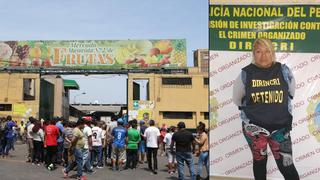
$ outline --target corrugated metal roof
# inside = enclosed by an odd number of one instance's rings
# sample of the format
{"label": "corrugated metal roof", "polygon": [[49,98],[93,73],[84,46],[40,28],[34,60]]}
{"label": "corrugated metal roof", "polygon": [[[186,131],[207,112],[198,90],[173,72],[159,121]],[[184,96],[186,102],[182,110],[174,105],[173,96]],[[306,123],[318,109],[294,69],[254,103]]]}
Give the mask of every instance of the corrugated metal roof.
{"label": "corrugated metal roof", "polygon": [[115,113],[116,112],[120,112],[121,108],[121,106],[100,105],[83,105],[79,104],[81,105],[72,105],[72,106],[80,111],[85,112],[95,111],[96,112],[111,112]]}

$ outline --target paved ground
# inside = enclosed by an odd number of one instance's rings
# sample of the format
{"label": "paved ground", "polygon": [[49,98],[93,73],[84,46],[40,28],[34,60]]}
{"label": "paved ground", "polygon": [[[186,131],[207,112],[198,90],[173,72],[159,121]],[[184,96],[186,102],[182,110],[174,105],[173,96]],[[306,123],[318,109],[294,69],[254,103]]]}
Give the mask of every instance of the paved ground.
{"label": "paved ground", "polygon": [[255,180],[251,178],[252,179],[244,178],[240,178],[226,177],[220,177],[214,176],[216,177],[211,177],[210,180]]}
{"label": "paved ground", "polygon": [[[30,163],[26,163],[25,160],[26,145],[16,145],[16,150],[11,152],[11,157],[4,159],[0,159],[0,179],[3,180],[60,180],[64,178],[61,171],[62,167],[58,167],[55,171],[50,171],[46,170],[43,166],[37,166]],[[136,170],[127,170],[118,172],[114,172],[109,169],[109,166],[102,169],[97,169],[97,172],[92,175],[87,175],[89,180],[151,180],[161,179],[174,180],[178,180],[177,174],[170,176],[167,172],[165,165],[166,161],[165,157],[158,156],[159,170],[157,175],[152,175],[147,169],[147,164],[143,164],[139,166]],[[185,171],[187,175],[186,179],[190,179],[189,174],[186,169]],[[72,175],[77,172],[73,171],[68,174]],[[215,177],[210,179],[216,179]],[[203,176],[205,176],[204,173],[203,171]]]}

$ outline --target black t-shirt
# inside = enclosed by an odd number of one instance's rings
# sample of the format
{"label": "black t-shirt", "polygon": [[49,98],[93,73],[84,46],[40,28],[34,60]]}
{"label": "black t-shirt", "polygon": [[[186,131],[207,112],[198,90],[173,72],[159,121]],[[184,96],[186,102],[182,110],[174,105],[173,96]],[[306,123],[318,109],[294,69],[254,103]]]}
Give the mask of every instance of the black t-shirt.
{"label": "black t-shirt", "polygon": [[192,142],[194,139],[194,138],[191,132],[188,131],[184,129],[174,133],[172,139],[176,144],[176,152],[192,152],[191,147]]}

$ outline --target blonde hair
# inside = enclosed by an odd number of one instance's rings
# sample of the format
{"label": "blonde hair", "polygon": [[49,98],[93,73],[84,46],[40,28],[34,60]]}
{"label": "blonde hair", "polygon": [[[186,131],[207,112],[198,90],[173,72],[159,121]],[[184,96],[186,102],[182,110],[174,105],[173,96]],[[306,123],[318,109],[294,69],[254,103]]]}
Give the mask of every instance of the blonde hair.
{"label": "blonde hair", "polygon": [[[255,40],[253,45],[252,52],[254,54],[254,52],[257,48],[259,45],[263,45],[263,46],[267,47],[267,49],[271,52],[272,56],[272,58],[273,64],[276,60],[275,50],[273,45],[271,41],[271,40],[264,38],[259,38]],[[255,62],[254,56],[253,57],[253,62]]]}

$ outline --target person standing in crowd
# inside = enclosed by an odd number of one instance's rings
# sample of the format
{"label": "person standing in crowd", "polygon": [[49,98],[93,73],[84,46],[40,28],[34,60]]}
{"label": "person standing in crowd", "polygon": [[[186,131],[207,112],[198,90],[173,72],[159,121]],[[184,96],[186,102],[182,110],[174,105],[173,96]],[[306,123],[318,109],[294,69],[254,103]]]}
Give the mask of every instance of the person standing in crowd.
{"label": "person standing in crowd", "polygon": [[200,151],[198,162],[198,170],[196,178],[198,180],[201,178],[202,170],[202,166],[204,165],[206,169],[207,175],[205,179],[209,180],[209,149],[208,136],[205,131],[205,124],[201,122],[197,128],[197,135],[195,139],[196,144],[200,145],[199,146],[199,153]]}
{"label": "person standing in crowd", "polygon": [[26,142],[25,135],[25,125],[24,121],[21,121],[20,123],[19,130],[20,128],[19,133],[19,137],[23,144],[24,143]]}
{"label": "person standing in crowd", "polygon": [[85,180],[86,178],[83,174],[82,168],[83,166],[83,149],[85,145],[84,134],[81,130],[84,129],[84,120],[81,118],[80,117],[76,124],[76,126],[73,130],[72,134],[71,145],[70,149],[72,152],[75,160],[73,162],[69,162],[66,168],[63,168],[62,171],[64,175],[65,179],[66,178],[68,177],[68,173],[75,167],[77,167],[77,179],[80,180]]}
{"label": "person standing in crowd", "polygon": [[253,59],[252,63],[243,68],[240,74],[235,81],[233,89],[233,100],[241,112],[242,126],[244,135],[251,149],[253,157],[253,171],[255,179],[260,180],[265,180],[267,172],[266,166],[268,157],[267,146],[269,144],[279,170],[286,180],[299,180],[299,175],[293,163],[292,152],[292,143],[290,133],[292,126],[292,107],[291,102],[293,98],[295,90],[295,79],[290,69],[284,64],[277,62],[274,48],[270,39],[259,38],[254,42],[252,51],[253,55]]}
{"label": "person standing in crowd", "polygon": [[140,159],[139,163],[142,164],[145,162],[146,150],[146,142],[144,137],[144,133],[147,127],[144,120],[142,120],[139,122],[140,126],[139,125],[140,129],[139,128],[141,139],[138,146],[138,154],[139,152],[138,157],[139,155],[140,153]]}
{"label": "person standing in crowd", "polygon": [[18,122],[16,121],[14,121],[15,125],[12,129],[13,129],[13,141],[11,142],[12,144],[11,143],[11,148],[14,152],[15,148],[14,146],[18,139],[19,135],[19,130],[20,130],[18,126]]}
{"label": "person standing in crowd", "polygon": [[108,139],[107,132],[107,126],[104,122],[102,125],[102,134],[103,138],[102,143],[102,154],[103,152],[102,159],[103,157],[102,161],[104,165],[105,163],[105,166],[107,166],[108,150],[108,142],[107,137]]}
{"label": "person standing in crowd", "polygon": [[163,141],[165,136],[167,132],[167,128],[166,124],[162,124],[161,128],[160,129],[160,138],[159,145],[160,151],[160,155],[163,156],[165,155],[165,145]]}
{"label": "person standing in crowd", "polygon": [[101,141],[102,147],[101,164],[103,168],[104,164],[107,164],[105,163],[107,160],[107,150],[106,145],[107,139],[106,141],[107,135],[107,129],[106,122],[104,121],[100,121],[98,124],[102,131],[102,137]]}
{"label": "person standing in crowd", "polygon": [[175,152],[175,147],[173,147],[173,151],[171,151],[170,146],[171,146],[172,138],[173,135],[176,130],[177,129],[173,126],[172,125],[169,129],[169,130],[168,134],[167,132],[163,140],[163,142],[165,146],[165,151],[167,156],[168,164],[168,173],[172,175],[172,174],[176,172],[176,164],[177,164]]}
{"label": "person standing in crowd", "polygon": [[92,145],[92,132],[91,125],[92,119],[90,118],[85,118],[84,120],[85,124],[83,129],[85,145],[84,144],[83,155],[83,167],[86,172],[90,174],[93,173],[94,173],[93,166],[92,168],[90,157],[91,157]]}
{"label": "person standing in crowd", "polygon": [[34,151],[33,152],[32,163],[37,165],[40,166],[40,162],[41,164],[43,161],[43,149],[44,143],[43,145],[44,139],[44,132],[42,128],[41,123],[40,121],[36,120],[34,123],[34,127],[32,129],[32,135]]}
{"label": "person standing in crowd", "polygon": [[105,140],[107,140],[107,144],[108,148],[106,149],[108,149],[107,152],[108,156],[107,154],[108,159],[111,159],[112,149],[112,135],[111,135],[114,128],[117,127],[117,122],[115,118],[113,117],[112,116],[111,121],[109,125],[109,127],[107,127],[107,134],[108,138]]}
{"label": "person standing in crowd", "polygon": [[190,175],[192,180],[195,180],[196,178],[193,161],[193,157],[192,153],[194,149],[194,137],[191,132],[187,131],[184,122],[179,122],[177,126],[178,127],[178,131],[173,134],[172,139],[171,148],[171,152],[175,151],[173,150],[174,144],[176,148],[176,155],[178,166],[178,172],[179,180],[184,180],[184,163],[185,161],[189,169]]}
{"label": "person standing in crowd", "polygon": [[7,119],[6,128],[7,129],[6,132],[5,136],[6,140],[6,144],[4,154],[4,156],[8,156],[9,155],[9,151],[13,148],[14,140],[14,127],[16,127],[17,126],[15,122],[13,121],[11,116],[9,116],[11,115],[7,116],[6,121]]}
{"label": "person standing in crowd", "polygon": [[[75,128],[75,124],[73,122],[67,121],[69,122],[63,122],[65,123],[64,134],[64,151],[63,155],[64,163],[65,168],[69,163],[69,155],[70,149],[72,144],[71,143],[73,136],[73,129]],[[82,152],[82,149],[81,150]]]}
{"label": "person standing in crowd", "polygon": [[32,162],[32,157],[34,152],[32,151],[34,150],[33,141],[32,130],[34,126],[35,120],[33,117],[29,117],[29,121],[26,126],[26,138],[28,139],[26,139],[28,150],[27,154],[27,158],[26,162]]}
{"label": "person standing in crowd", "polygon": [[92,136],[92,141],[93,145],[92,152],[92,157],[91,164],[99,169],[103,168],[102,157],[102,142],[104,139],[103,135],[102,134],[102,130],[99,123],[99,126],[98,123],[95,121],[93,121]]}
{"label": "person standing in crowd", "polygon": [[56,117],[55,120],[56,120],[56,124],[55,124],[59,129],[59,133],[60,131],[59,136],[57,141],[58,145],[57,148],[56,163],[58,164],[62,164],[63,149],[64,137],[63,139],[64,135],[64,129],[63,125],[64,119],[61,117]]}
{"label": "person standing in crowd", "polygon": [[124,165],[126,160],[126,143],[127,131],[123,126],[124,122],[122,118],[119,118],[117,121],[118,126],[114,128],[113,129],[111,134],[113,138],[112,149],[112,155],[111,159],[112,167],[113,171],[120,170],[124,169]]}
{"label": "person standing in crowd", "polygon": [[5,140],[6,142],[5,136],[6,132],[5,123],[5,118],[0,117],[0,155],[3,156],[4,154],[5,142],[6,144]]}
{"label": "person standing in crowd", "polygon": [[[147,156],[148,166],[149,170],[153,172],[153,174],[157,174],[158,166],[157,156],[157,152],[159,147],[159,142],[160,132],[158,128],[156,127],[155,126],[155,122],[154,120],[150,120],[149,123],[150,126],[145,130],[144,135],[145,140],[146,138]],[[152,159],[153,161],[153,167],[152,164]]]}
{"label": "person standing in crowd", "polygon": [[52,170],[56,169],[55,164],[56,155],[57,151],[57,144],[58,146],[57,140],[59,136],[59,130],[55,124],[55,120],[51,119],[49,123],[50,123],[45,129],[45,145],[47,152],[46,157],[47,155],[46,161],[46,165],[48,170]]}
{"label": "person standing in crowd", "polygon": [[5,137],[7,132],[6,123],[6,118],[2,117],[0,117],[0,153],[1,157],[4,157],[4,152],[6,144],[6,139]]}
{"label": "person standing in crowd", "polygon": [[125,168],[128,168],[135,169],[137,165],[138,161],[138,144],[141,139],[140,133],[137,129],[137,120],[135,119],[129,122],[129,124],[131,124],[132,129],[131,127],[128,131],[127,142],[127,167]]}

